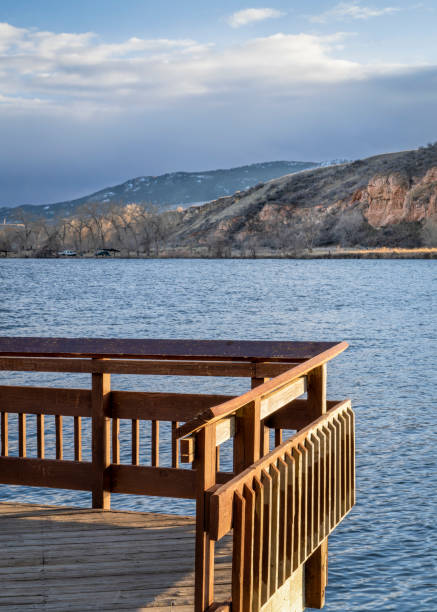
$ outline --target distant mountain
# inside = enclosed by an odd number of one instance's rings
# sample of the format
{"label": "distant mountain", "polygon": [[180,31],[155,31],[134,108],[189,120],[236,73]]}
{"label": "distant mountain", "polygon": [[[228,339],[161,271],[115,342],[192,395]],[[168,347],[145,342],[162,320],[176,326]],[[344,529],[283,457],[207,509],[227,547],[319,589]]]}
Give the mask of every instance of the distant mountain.
{"label": "distant mountain", "polygon": [[50,219],[73,216],[80,205],[93,202],[125,204],[132,203],[150,203],[156,205],[159,210],[163,211],[176,208],[180,206],[184,208],[192,204],[201,204],[225,196],[249,189],[259,183],[304,170],[318,167],[327,163],[288,161],[258,163],[234,168],[200,172],[177,172],[156,176],[142,176],[127,181],[119,185],[109,187],[78,199],[45,205],[25,205],[14,208],[6,207],[0,208],[0,221],[15,222],[24,214],[34,217],[41,217]]}

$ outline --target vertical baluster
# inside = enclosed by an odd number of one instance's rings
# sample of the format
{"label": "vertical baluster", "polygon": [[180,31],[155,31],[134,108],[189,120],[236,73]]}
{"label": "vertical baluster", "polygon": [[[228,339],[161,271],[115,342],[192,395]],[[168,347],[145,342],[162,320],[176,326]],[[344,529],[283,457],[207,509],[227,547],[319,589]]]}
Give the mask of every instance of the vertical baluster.
{"label": "vertical baluster", "polygon": [[323,430],[325,437],[325,466],[326,488],[325,518],[325,529],[324,533],[325,537],[330,533],[331,527],[331,517],[332,499],[333,495],[332,490],[332,460],[331,437],[331,432],[328,426],[323,426]]}
{"label": "vertical baluster", "polygon": [[313,551],[314,547],[313,543],[314,535],[314,508],[315,504],[314,491],[314,445],[311,439],[306,439],[304,445],[306,450],[307,464],[306,470],[307,476],[306,484],[307,488],[307,509],[306,538],[306,556],[309,556]]}
{"label": "vertical baluster", "polygon": [[336,523],[336,508],[337,486],[337,474],[336,451],[336,429],[331,421],[327,426],[330,432],[330,481],[331,485],[330,490],[331,495],[330,504],[330,528],[331,530],[335,527]]}
{"label": "vertical baluster", "polygon": [[341,481],[342,485],[341,488],[342,492],[341,497],[341,515],[344,516],[347,511],[347,497],[348,493],[347,478],[347,419],[345,413],[339,414],[338,418],[340,426],[341,438],[341,455],[340,459],[341,465]]}
{"label": "vertical baluster", "polygon": [[120,426],[120,420],[114,416],[112,419],[112,463],[116,464],[120,464],[120,442],[119,438]]}
{"label": "vertical baluster", "polygon": [[351,420],[351,484],[352,488],[351,501],[351,506],[356,503],[356,497],[355,474],[355,415],[352,409],[349,409],[349,412]]}
{"label": "vertical baluster", "polygon": [[240,493],[235,492],[234,497],[234,516],[233,541],[232,579],[232,609],[236,612],[243,612],[243,592],[244,570],[245,525],[245,510],[246,502]]}
{"label": "vertical baluster", "polygon": [[131,461],[132,465],[138,465],[139,463],[139,419],[132,419],[131,424]]}
{"label": "vertical baluster", "polygon": [[62,415],[55,415],[55,425],[56,447],[56,460],[63,460],[63,419]]}
{"label": "vertical baluster", "polygon": [[271,557],[272,508],[272,477],[263,469],[261,476],[261,480],[264,491],[264,512],[263,535],[263,547],[262,570],[262,585],[261,592],[262,604],[266,603],[270,596],[270,579]]}
{"label": "vertical baluster", "polygon": [[327,468],[326,453],[326,434],[323,428],[321,426],[317,433],[319,441],[319,516],[319,542],[322,541],[327,534],[326,529],[326,509],[327,487],[326,466]]}
{"label": "vertical baluster", "polygon": [[218,473],[220,470],[220,446],[217,446],[216,449],[216,469]]}
{"label": "vertical baluster", "polygon": [[286,554],[285,579],[289,577],[293,571],[294,540],[296,516],[295,515],[295,484],[296,480],[295,469],[295,459],[287,452],[285,455],[285,461],[287,468],[287,512],[286,527],[287,531],[286,548]]}
{"label": "vertical baluster", "polygon": [[351,421],[349,411],[345,410],[343,417],[345,425],[345,451],[344,455],[345,467],[345,474],[346,480],[345,489],[345,508],[346,512],[350,510],[351,506],[351,480],[350,447],[350,433]]}
{"label": "vertical baluster", "polygon": [[37,414],[36,417],[37,439],[37,458],[44,458],[45,454],[45,441],[44,418],[44,414]]}
{"label": "vertical baluster", "polygon": [[255,495],[254,539],[254,545],[253,556],[254,560],[253,575],[253,612],[259,612],[262,605],[261,595],[262,589],[262,569],[263,547],[264,508],[264,489],[260,480],[255,476],[253,484]]}
{"label": "vertical baluster", "polygon": [[283,430],[281,429],[276,428],[275,431],[275,447],[280,445],[282,443],[283,439]]}
{"label": "vertical baluster", "polygon": [[307,554],[307,545],[308,523],[308,456],[307,451],[304,446],[299,445],[299,449],[301,453],[302,474],[301,472],[302,483],[301,488],[302,492],[301,499],[301,535],[300,548],[301,562],[305,561]]}
{"label": "vertical baluster", "polygon": [[310,439],[313,443],[313,527],[312,531],[313,535],[313,548],[317,547],[321,540],[320,525],[320,496],[321,492],[320,485],[320,470],[321,466],[320,447],[320,441],[317,435],[313,434]]}
{"label": "vertical baluster", "polygon": [[302,521],[302,499],[303,495],[302,488],[302,453],[296,448],[292,448],[292,458],[294,459],[295,469],[294,498],[294,514],[295,518],[294,523],[293,546],[293,564],[292,568],[294,572],[303,561],[301,554],[301,543]]}
{"label": "vertical baluster", "polygon": [[19,457],[26,457],[26,415],[22,413],[18,413],[18,425],[19,447]]}
{"label": "vertical baluster", "polygon": [[[152,420],[151,425],[152,432],[151,449],[151,462],[153,467],[159,467],[159,421],[155,420]],[[173,462],[173,448],[172,450],[172,464]]]}
{"label": "vertical baluster", "polygon": [[272,464],[270,467],[270,475],[272,479],[272,505],[271,520],[272,524],[271,531],[271,549],[270,572],[270,586],[269,591],[270,597],[274,594],[278,587],[279,548],[279,520],[280,498],[280,474],[276,465]]}
{"label": "vertical baluster", "polygon": [[286,462],[281,458],[278,459],[278,464],[280,484],[279,515],[279,530],[278,571],[278,586],[281,586],[287,577],[286,571],[287,555],[287,549],[289,536],[287,527],[290,521],[292,524],[292,517],[288,515],[288,468]]}
{"label": "vertical baluster", "polygon": [[[173,421],[172,424],[172,468],[179,468],[179,455],[180,441],[176,438],[175,434],[177,429],[179,425],[179,421]],[[216,461],[217,465],[216,469],[219,470],[219,447],[215,447],[217,448],[216,453]]]}
{"label": "vertical baluster", "polygon": [[1,456],[8,456],[8,413],[4,412],[1,412]]}
{"label": "vertical baluster", "polygon": [[243,497],[245,501],[245,531],[244,554],[243,590],[243,612],[252,612],[253,606],[253,569],[254,557],[253,553],[254,549],[254,528],[255,506],[255,492],[245,484],[243,491]]}
{"label": "vertical baluster", "polygon": [[74,461],[82,461],[82,416],[75,416],[74,419]]}
{"label": "vertical baluster", "polygon": [[341,447],[341,430],[339,421],[334,417],[333,422],[336,432],[336,443],[335,452],[336,474],[337,478],[336,483],[336,495],[335,518],[335,522],[337,525],[341,518],[341,510],[342,488],[342,480]]}

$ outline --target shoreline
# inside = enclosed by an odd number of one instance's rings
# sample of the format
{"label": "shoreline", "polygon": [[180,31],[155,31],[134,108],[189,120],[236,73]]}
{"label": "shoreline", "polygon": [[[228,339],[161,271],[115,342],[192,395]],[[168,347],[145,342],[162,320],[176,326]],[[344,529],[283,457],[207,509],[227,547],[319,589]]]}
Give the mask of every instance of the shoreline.
{"label": "shoreline", "polygon": [[291,253],[260,252],[252,255],[228,254],[219,256],[211,254],[182,252],[166,252],[150,255],[140,255],[132,254],[101,257],[90,254],[71,256],[49,256],[43,257],[31,254],[12,254],[5,256],[0,255],[0,260],[23,259],[61,259],[65,260],[90,259],[94,260],[99,259],[107,260],[160,259],[241,259],[245,260],[252,259],[291,259],[295,260],[342,259],[437,259],[437,248],[397,249],[379,248],[381,249],[337,250],[330,251],[324,250],[291,254]]}

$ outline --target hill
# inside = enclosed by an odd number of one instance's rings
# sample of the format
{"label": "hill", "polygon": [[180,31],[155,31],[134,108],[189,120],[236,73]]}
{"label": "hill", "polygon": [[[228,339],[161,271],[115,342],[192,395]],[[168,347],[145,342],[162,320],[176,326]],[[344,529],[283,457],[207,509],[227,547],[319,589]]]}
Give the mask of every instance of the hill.
{"label": "hill", "polygon": [[208,203],[201,207],[191,207],[182,212],[172,239],[175,245],[208,245],[222,249],[228,244],[250,250],[261,247],[284,250],[292,250],[338,244],[345,246],[355,245],[418,246],[424,242],[424,230],[437,222],[437,143],[416,150],[380,155],[340,165],[319,168],[281,177],[251,188],[243,192]]}
{"label": "hill", "polygon": [[0,208],[0,219],[9,222],[19,221],[23,214],[31,217],[51,219],[74,216],[80,206],[91,203],[114,204],[145,203],[155,205],[161,212],[180,206],[185,207],[194,203],[199,204],[249,188],[260,182],[264,182],[285,175],[321,165],[314,162],[276,161],[272,162],[258,163],[235,168],[201,172],[178,172],[155,176],[142,176],[127,181],[121,184],[106,188],[89,195],[74,200],[45,205],[26,205],[14,208],[6,207]]}

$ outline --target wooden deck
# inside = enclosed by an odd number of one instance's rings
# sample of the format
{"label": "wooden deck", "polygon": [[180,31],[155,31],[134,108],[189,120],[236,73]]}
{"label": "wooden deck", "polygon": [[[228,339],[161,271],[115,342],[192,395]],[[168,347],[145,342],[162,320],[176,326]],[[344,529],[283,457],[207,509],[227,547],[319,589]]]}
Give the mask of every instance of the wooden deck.
{"label": "wooden deck", "polygon": [[[175,612],[192,612],[194,608],[194,567],[195,519],[191,517],[132,512],[79,509],[18,503],[0,503],[1,524],[0,529],[0,608],[11,612],[29,610],[53,611],[122,610],[138,611],[151,608],[156,612],[171,610]],[[228,600],[231,594],[231,541],[225,537],[216,547],[216,594],[221,601]]]}

